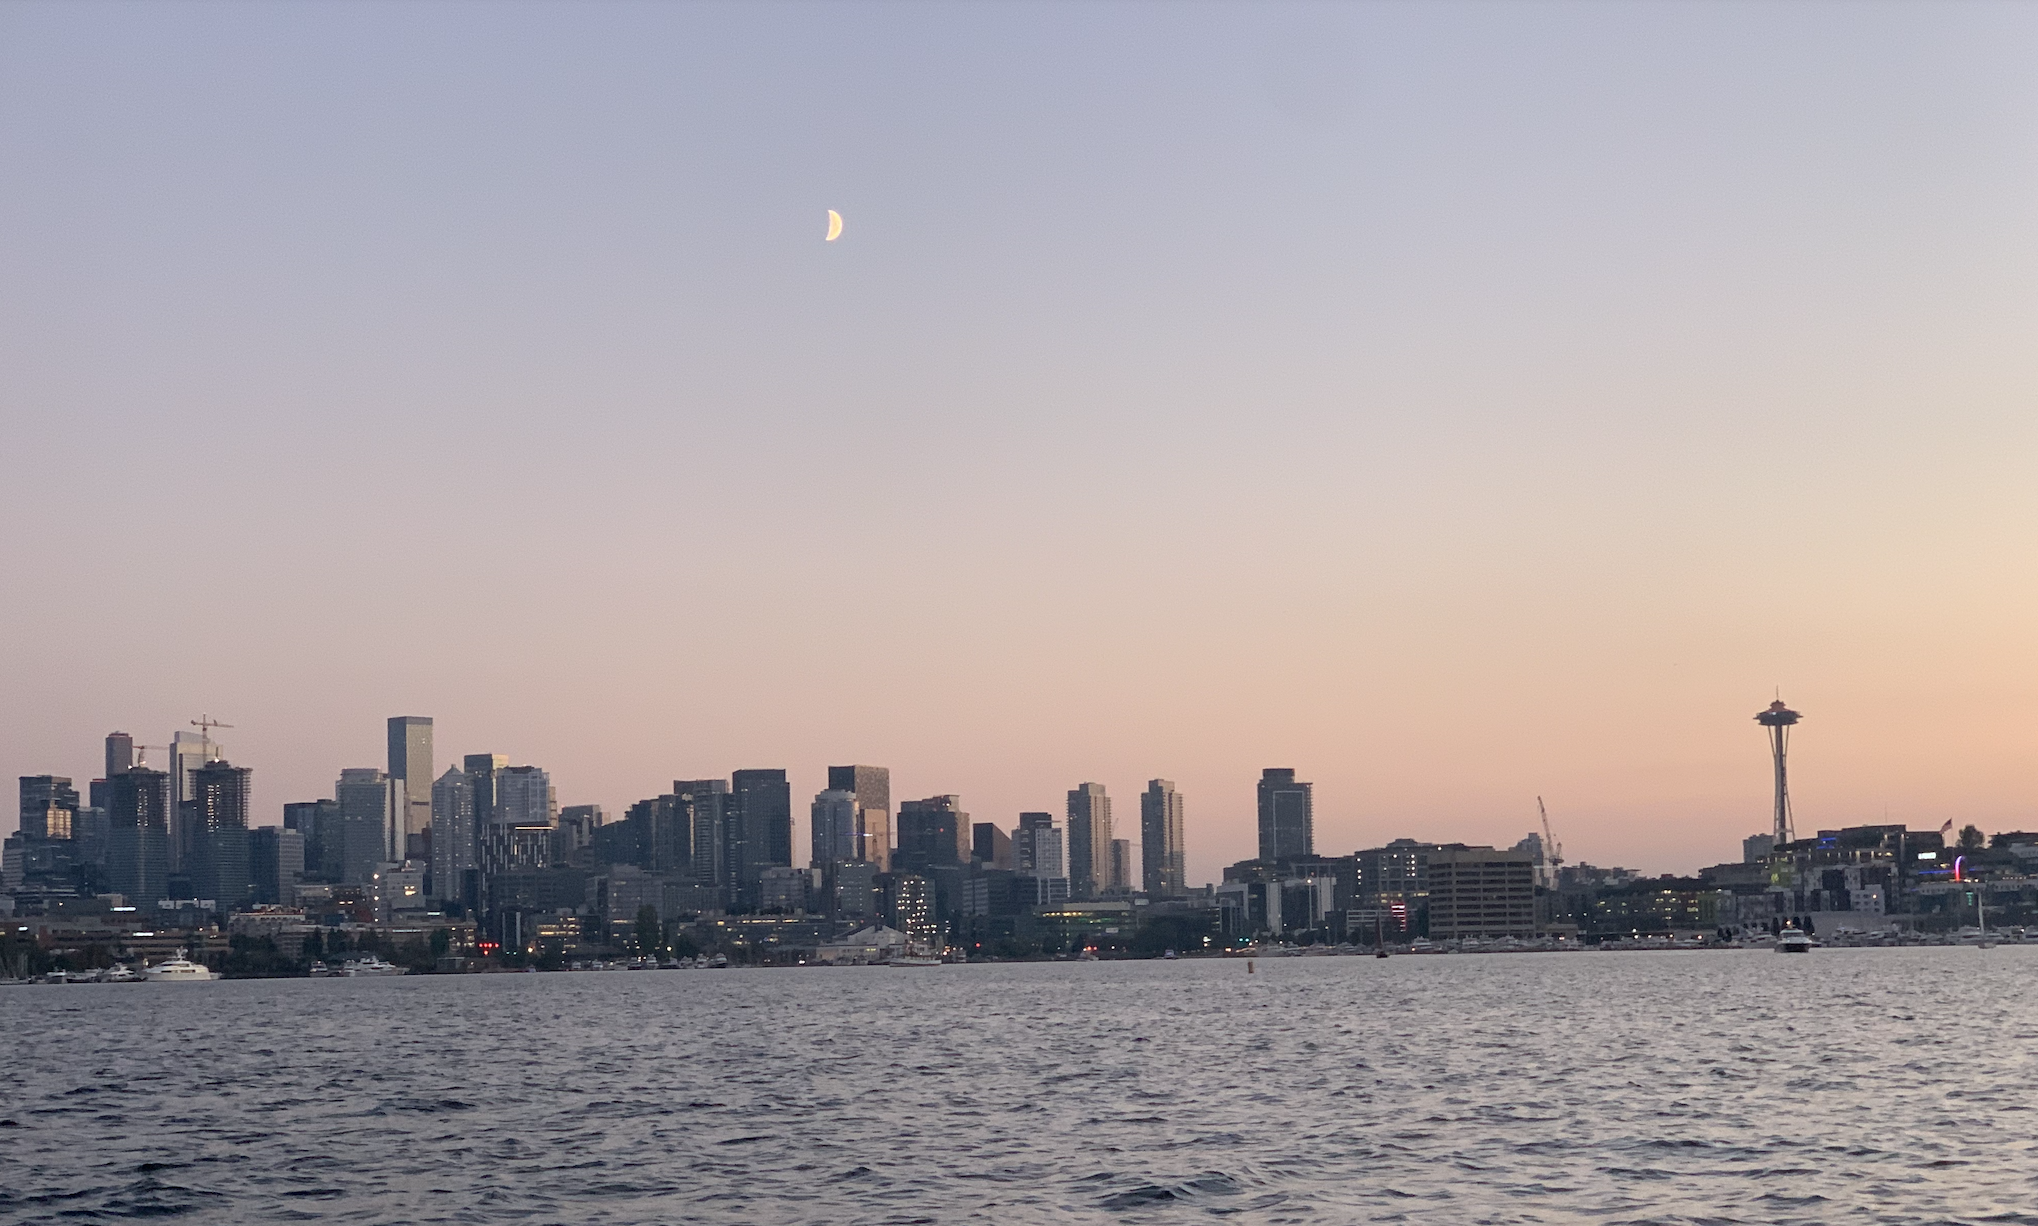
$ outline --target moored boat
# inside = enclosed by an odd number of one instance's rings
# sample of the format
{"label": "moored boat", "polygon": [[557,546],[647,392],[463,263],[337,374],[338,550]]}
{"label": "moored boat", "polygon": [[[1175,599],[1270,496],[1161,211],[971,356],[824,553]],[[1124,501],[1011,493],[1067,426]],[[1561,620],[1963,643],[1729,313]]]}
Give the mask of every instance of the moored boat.
{"label": "moored boat", "polygon": [[149,982],[205,982],[218,978],[209,968],[189,959],[187,950],[180,949],[175,957],[157,965],[145,968],[143,974]]}
{"label": "moored boat", "polygon": [[1776,939],[1775,948],[1778,953],[1807,953],[1814,947],[1809,935],[1793,925],[1783,928]]}

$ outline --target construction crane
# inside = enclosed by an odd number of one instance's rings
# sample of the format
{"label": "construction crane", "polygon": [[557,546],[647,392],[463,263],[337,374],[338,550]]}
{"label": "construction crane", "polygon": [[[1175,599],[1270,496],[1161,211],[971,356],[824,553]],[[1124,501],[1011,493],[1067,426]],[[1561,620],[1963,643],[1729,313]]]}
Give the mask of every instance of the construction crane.
{"label": "construction crane", "polygon": [[135,752],[135,760],[133,765],[137,768],[147,768],[146,757],[147,752],[152,749],[162,750],[167,756],[170,747],[162,745],[148,745],[138,742],[133,742],[132,747]]}
{"label": "construction crane", "polygon": [[217,728],[233,728],[233,725],[210,719],[209,715],[202,714],[198,720],[189,721],[191,725],[201,728],[201,734],[208,742],[210,739],[210,730]]}
{"label": "construction crane", "polygon": [[1538,796],[1537,800],[1545,847],[1545,857],[1553,882],[1563,861],[1561,845],[1555,840],[1542,797]]}

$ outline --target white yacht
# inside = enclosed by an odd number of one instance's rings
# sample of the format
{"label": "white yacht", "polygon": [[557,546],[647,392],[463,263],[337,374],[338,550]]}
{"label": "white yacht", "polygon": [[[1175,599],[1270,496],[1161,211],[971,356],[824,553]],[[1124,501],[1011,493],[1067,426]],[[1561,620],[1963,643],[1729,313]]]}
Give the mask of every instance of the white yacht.
{"label": "white yacht", "polygon": [[344,977],[367,977],[400,976],[407,973],[407,968],[387,962],[378,955],[370,955],[358,960],[347,962],[340,971]]}
{"label": "white yacht", "polygon": [[1778,953],[1800,954],[1809,952],[1814,946],[1810,938],[1804,931],[1794,926],[1786,926],[1776,938],[1775,948]]}
{"label": "white yacht", "polygon": [[188,950],[180,949],[175,957],[157,965],[146,968],[143,973],[149,982],[194,982],[211,981],[217,977],[208,967],[188,959]]}

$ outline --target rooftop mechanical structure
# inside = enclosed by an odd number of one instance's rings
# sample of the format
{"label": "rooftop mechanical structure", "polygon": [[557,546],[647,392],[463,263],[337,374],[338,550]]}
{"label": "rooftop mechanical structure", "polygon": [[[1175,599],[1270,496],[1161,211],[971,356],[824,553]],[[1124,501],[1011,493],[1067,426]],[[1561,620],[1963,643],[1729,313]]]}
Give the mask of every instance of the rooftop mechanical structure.
{"label": "rooftop mechanical structure", "polygon": [[1777,846],[1794,841],[1791,810],[1787,781],[1787,744],[1789,731],[1801,718],[1800,714],[1787,708],[1780,698],[1753,718],[1768,730],[1774,762],[1774,838]]}

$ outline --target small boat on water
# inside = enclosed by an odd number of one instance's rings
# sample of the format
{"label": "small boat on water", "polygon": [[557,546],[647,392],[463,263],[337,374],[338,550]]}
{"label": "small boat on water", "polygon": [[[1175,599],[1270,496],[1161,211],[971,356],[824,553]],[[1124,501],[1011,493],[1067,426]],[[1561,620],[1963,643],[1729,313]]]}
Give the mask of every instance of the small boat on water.
{"label": "small boat on water", "polygon": [[893,967],[928,967],[944,965],[942,957],[930,947],[918,945],[909,945],[902,950],[891,955],[886,964]]}
{"label": "small boat on water", "polygon": [[1810,937],[1802,930],[1793,925],[1784,927],[1776,939],[1775,948],[1778,953],[1795,954],[1807,953],[1814,947]]}
{"label": "small boat on water", "polygon": [[1165,950],[1162,956],[1164,960],[1178,960],[1179,955],[1176,950],[1170,948]]}
{"label": "small boat on water", "polygon": [[378,955],[371,955],[367,957],[346,963],[340,973],[345,977],[371,977],[400,976],[407,973],[407,968],[387,962]]}
{"label": "small boat on water", "polygon": [[149,982],[202,982],[214,980],[217,976],[206,966],[188,959],[188,950],[180,949],[175,957],[157,965],[145,968],[143,974]]}

